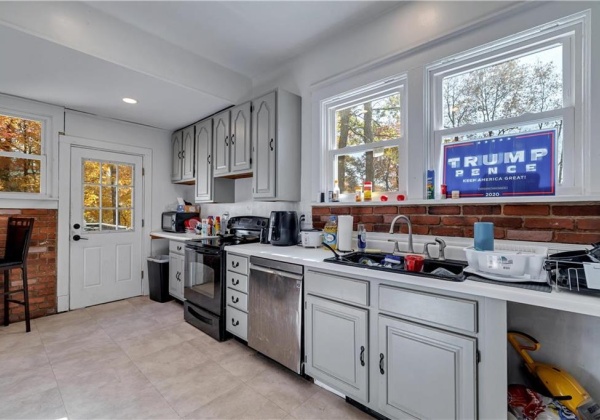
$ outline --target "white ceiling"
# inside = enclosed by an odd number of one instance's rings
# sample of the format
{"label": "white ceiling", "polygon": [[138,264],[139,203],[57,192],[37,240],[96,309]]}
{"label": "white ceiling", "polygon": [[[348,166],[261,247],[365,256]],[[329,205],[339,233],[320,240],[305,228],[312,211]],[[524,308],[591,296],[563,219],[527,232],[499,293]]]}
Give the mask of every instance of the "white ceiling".
{"label": "white ceiling", "polygon": [[[252,89],[252,77],[274,71],[285,62],[325,40],[398,6],[398,2],[366,1],[232,2],[133,1],[126,2],[0,2],[0,56],[5,57],[0,68],[0,92],[41,101],[95,114],[172,130],[187,125],[238,101]],[[136,106],[128,106],[120,101],[125,95],[140,100]]]}
{"label": "white ceiling", "polygon": [[253,77],[270,71],[327,37],[370,19],[398,6],[398,2],[386,1],[187,1],[182,2],[160,1],[147,2],[133,1],[92,1],[89,5],[138,28],[249,77]]}

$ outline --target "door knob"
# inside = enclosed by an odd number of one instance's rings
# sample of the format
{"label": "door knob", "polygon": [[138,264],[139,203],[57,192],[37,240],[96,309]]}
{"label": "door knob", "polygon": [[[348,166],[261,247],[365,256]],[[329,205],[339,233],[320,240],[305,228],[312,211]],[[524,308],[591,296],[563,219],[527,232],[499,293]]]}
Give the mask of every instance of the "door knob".
{"label": "door knob", "polygon": [[81,236],[76,234],[76,235],[73,236],[73,240],[75,241],[84,240],[88,240],[88,238],[82,237]]}

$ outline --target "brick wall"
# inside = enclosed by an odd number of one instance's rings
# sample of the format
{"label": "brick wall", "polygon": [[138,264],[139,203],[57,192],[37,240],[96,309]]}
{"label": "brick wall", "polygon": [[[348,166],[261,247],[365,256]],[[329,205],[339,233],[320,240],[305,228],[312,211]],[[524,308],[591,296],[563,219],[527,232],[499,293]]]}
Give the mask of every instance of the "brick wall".
{"label": "brick wall", "polygon": [[[7,230],[7,222],[9,217],[31,217],[35,219],[27,262],[30,305],[30,316],[34,318],[56,313],[56,296],[57,292],[56,261],[57,215],[57,210],[35,209],[0,209],[0,255],[4,255]],[[10,321],[12,322],[24,319],[24,307],[16,304],[10,304]],[[21,270],[11,270],[10,280],[12,289],[22,289]],[[0,298],[0,318],[3,317],[3,300]],[[15,299],[21,300],[24,296],[20,293],[13,295]],[[1,284],[4,277],[0,277]]]}
{"label": "brick wall", "polygon": [[[413,234],[462,237],[473,237],[473,224],[478,221],[493,222],[495,227],[494,234],[496,239],[583,244],[589,244],[600,241],[600,202],[570,203],[509,204],[454,204],[450,202],[444,204],[420,205],[356,206],[312,207],[313,222],[314,228],[322,228],[330,215],[354,215],[354,231],[358,223],[364,223],[367,231],[388,232],[392,219],[399,214],[406,214],[412,220]],[[399,228],[401,232],[407,233],[406,225],[402,224]]]}

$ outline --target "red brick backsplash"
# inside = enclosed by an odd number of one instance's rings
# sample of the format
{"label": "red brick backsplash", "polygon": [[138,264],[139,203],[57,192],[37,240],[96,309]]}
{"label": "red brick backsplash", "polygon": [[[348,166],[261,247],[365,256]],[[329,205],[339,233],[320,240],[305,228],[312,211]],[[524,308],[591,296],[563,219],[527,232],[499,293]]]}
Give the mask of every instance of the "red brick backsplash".
{"label": "red brick backsplash", "polygon": [[[589,244],[600,241],[600,202],[584,202],[568,203],[511,204],[450,204],[378,206],[312,207],[313,225],[317,228],[323,228],[330,215],[351,214],[354,218],[354,231],[359,223],[364,223],[367,231],[380,232],[388,232],[391,220],[398,214],[407,215],[411,220],[414,234],[463,237],[473,237],[473,223],[481,221],[494,223],[494,235],[496,239],[502,239],[523,241]],[[397,230],[406,234],[408,228],[402,223]]]}
{"label": "red brick backsplash", "polygon": [[[27,262],[30,305],[30,314],[32,318],[36,318],[56,313],[57,308],[56,297],[57,293],[56,258],[57,216],[57,210],[43,209],[0,209],[0,255],[4,255],[7,230],[8,217],[31,217],[35,219]],[[24,320],[24,307],[16,304],[10,304],[10,322]],[[21,269],[13,269],[10,276],[11,289],[22,289]],[[3,299],[0,299],[0,318],[3,314]],[[23,296],[19,293],[12,296],[16,299],[22,300]],[[0,283],[3,283],[3,277],[0,275]]]}

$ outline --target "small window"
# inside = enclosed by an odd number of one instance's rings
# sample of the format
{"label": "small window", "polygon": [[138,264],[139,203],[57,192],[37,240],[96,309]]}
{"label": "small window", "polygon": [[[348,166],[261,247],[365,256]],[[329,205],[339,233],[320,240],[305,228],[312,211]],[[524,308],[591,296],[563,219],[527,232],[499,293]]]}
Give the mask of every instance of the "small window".
{"label": "small window", "polygon": [[405,96],[403,80],[395,79],[386,82],[361,88],[336,97],[323,102],[323,119],[326,128],[324,133],[325,139],[327,161],[325,171],[325,189],[331,190],[334,184],[334,180],[338,180],[342,200],[353,200],[356,189],[360,189],[366,181],[372,182],[374,197],[386,192],[397,192],[400,188],[401,182],[399,172],[400,155],[406,130],[404,116],[404,106]]}
{"label": "small window", "polygon": [[43,176],[46,163],[42,145],[44,122],[14,116],[0,115],[0,193],[24,193],[39,194],[43,193]]}
{"label": "small window", "polygon": [[581,181],[576,174],[576,167],[581,165],[576,153],[582,134],[574,122],[582,116],[582,77],[582,30],[578,22],[564,22],[549,30],[534,29],[528,34],[521,34],[513,39],[505,39],[455,57],[451,57],[429,67],[431,93],[431,114],[432,138],[429,167],[439,169],[442,175],[444,164],[443,159],[445,146],[458,142],[472,141],[555,129],[555,181],[558,193],[567,194],[576,193],[581,186]]}
{"label": "small window", "polygon": [[123,163],[100,161],[84,160],[82,164],[83,178],[83,218],[85,231],[129,231],[133,229],[133,198],[134,194],[133,177],[134,170],[133,165]]}

